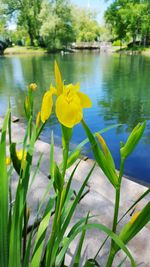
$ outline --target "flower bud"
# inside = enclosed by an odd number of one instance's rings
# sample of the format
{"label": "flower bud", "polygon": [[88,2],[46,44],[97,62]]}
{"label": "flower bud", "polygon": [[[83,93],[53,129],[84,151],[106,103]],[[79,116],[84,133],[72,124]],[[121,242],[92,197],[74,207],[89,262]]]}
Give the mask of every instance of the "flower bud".
{"label": "flower bud", "polygon": [[145,122],[141,124],[139,123],[133,130],[127,140],[126,145],[125,143],[124,147],[122,143],[120,150],[122,159],[124,159],[125,160],[132,152],[140,140],[143,134],[144,130],[146,126],[146,120]]}
{"label": "flower bud", "polygon": [[35,83],[31,83],[29,86],[29,90],[34,91],[37,89],[37,84]]}

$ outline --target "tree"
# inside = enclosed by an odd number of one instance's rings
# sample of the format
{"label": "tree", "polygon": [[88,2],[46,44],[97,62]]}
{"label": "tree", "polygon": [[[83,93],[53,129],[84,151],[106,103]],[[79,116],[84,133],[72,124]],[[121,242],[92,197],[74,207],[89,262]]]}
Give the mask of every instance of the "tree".
{"label": "tree", "polygon": [[73,26],[72,7],[69,1],[67,0],[57,0],[49,2],[50,1],[45,0],[42,4],[42,8],[39,17],[39,19],[41,23],[40,33],[49,49],[52,49],[61,48],[64,46],[66,47],[68,43],[74,41],[75,39]]}
{"label": "tree", "polygon": [[73,10],[74,22],[74,27],[75,31],[76,39],[77,42],[84,41],[82,42],[94,41],[98,40],[100,36],[100,27],[97,21],[96,20],[96,15],[94,11],[90,11],[87,9],[80,9],[76,7],[75,6]]}
{"label": "tree", "polygon": [[150,32],[149,26],[150,24],[150,3],[146,0],[115,0],[106,11],[105,16],[106,21],[111,27],[114,39],[117,38],[121,40],[128,38],[126,37],[132,38],[133,44],[134,45],[137,39],[142,41],[139,43],[142,43],[146,45],[148,38],[149,40]]}
{"label": "tree", "polygon": [[0,5],[0,37],[1,39],[5,38],[6,28],[6,23],[7,23],[5,14],[4,13],[4,6],[2,5]]}
{"label": "tree", "polygon": [[38,18],[38,14],[40,13],[42,0],[1,0],[5,5],[5,14],[10,17],[14,16],[17,17],[17,24],[19,25],[23,25],[24,27],[27,31],[29,35],[31,45],[34,45],[34,41],[39,38],[39,32],[40,24]]}

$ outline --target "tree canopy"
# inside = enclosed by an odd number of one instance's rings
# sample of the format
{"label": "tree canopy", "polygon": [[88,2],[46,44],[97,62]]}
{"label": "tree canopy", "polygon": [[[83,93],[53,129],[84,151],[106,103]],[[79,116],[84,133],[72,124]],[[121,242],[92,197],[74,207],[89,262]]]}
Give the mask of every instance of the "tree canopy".
{"label": "tree canopy", "polygon": [[75,6],[68,0],[4,0],[0,0],[0,3],[5,5],[5,9],[4,13],[7,18],[7,22],[10,18],[14,18],[17,25],[17,30],[11,34],[13,41],[16,41],[17,37],[20,38],[22,32],[22,36],[26,43],[30,43],[27,40],[27,34],[31,45],[41,45],[45,46],[49,49],[60,48],[65,46],[66,47],[68,43],[76,41],[94,41],[98,39],[100,35],[100,26],[96,20],[96,13],[93,11],[89,11],[89,9],[81,9]]}
{"label": "tree canopy", "polygon": [[111,27],[112,32],[114,40],[115,39],[126,40],[130,41],[131,37],[134,45],[136,41],[140,41],[140,44],[144,45],[144,46],[149,43],[150,35],[150,4],[148,0],[115,0],[106,11],[105,16],[106,21]]}

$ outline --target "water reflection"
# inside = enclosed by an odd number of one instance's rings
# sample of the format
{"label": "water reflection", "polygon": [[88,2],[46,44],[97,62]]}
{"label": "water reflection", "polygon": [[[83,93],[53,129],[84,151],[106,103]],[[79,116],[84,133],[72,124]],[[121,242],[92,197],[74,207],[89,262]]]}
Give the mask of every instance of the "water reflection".
{"label": "water reflection", "polygon": [[149,85],[150,79],[149,75],[150,63],[150,59],[145,57],[139,56],[127,56],[121,55],[119,56],[109,57],[107,61],[105,59],[103,62],[103,81],[105,81],[104,93],[103,98],[98,101],[98,105],[102,108],[102,112],[104,116],[104,120],[109,120],[111,121],[115,119],[118,123],[127,124],[127,130],[129,131],[140,121],[150,118],[150,94]]}

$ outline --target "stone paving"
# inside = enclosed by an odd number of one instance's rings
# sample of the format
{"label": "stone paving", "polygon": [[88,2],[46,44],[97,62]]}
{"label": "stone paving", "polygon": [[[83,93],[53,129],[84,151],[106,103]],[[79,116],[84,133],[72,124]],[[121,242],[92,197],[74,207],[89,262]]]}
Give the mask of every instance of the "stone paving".
{"label": "stone paving", "polygon": [[[78,206],[71,224],[71,227],[80,217],[86,217],[88,211],[93,215],[98,215],[91,221],[98,223],[99,222],[111,227],[112,223],[114,200],[115,193],[113,188],[97,165],[96,166],[85,190],[85,195]],[[41,165],[29,195],[29,205],[32,211],[33,219],[36,212],[38,204],[43,195],[48,184],[49,164],[49,153],[50,145],[40,140],[37,140],[35,148],[35,155],[33,161],[33,169],[35,167],[40,154],[43,154]],[[150,267],[150,224],[146,224],[148,225],[130,242],[128,246],[139,267]],[[122,188],[120,210],[119,216],[121,216],[144,191],[148,188],[125,178],[123,179]],[[92,258],[95,254],[105,238],[105,234],[96,230],[91,230],[87,232],[83,252],[83,258]],[[78,191],[82,183],[93,164],[93,159],[81,160],[81,161],[75,173],[73,181],[73,188]],[[24,135],[24,130],[23,125],[19,122],[12,122],[12,131],[13,141],[18,143],[21,142]],[[101,267],[105,267],[106,260],[108,255],[108,248],[111,242],[108,240],[102,250],[100,256],[96,257],[99,263],[100,261]],[[65,262],[71,267],[71,261],[74,254],[78,238],[72,242]],[[61,148],[55,146],[55,159],[59,164],[61,161]],[[141,209],[150,199],[150,194],[136,206],[136,211]],[[118,262],[125,257],[123,253],[119,252],[116,256],[113,267],[116,267]],[[131,219],[130,214],[120,224],[119,228],[121,228],[122,224]],[[13,174],[13,187],[15,188],[17,181],[15,174]],[[67,170],[66,178],[69,176],[74,166]],[[127,260],[123,267],[131,267],[130,262]],[[0,129],[2,124],[2,119],[0,119]]]}

